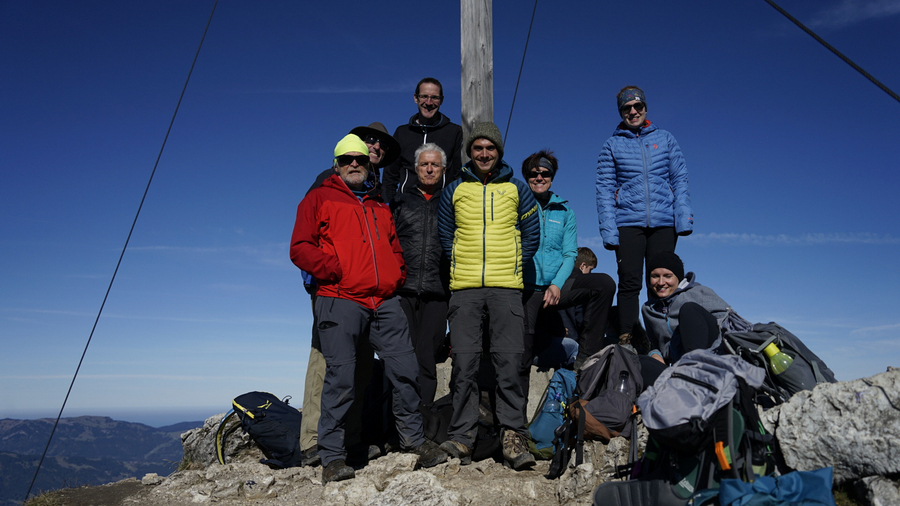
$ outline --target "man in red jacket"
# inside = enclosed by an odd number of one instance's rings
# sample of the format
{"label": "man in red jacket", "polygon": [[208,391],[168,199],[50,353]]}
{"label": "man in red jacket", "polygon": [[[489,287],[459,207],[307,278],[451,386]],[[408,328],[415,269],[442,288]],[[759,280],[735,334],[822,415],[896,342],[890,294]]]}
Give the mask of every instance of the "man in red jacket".
{"label": "man in red jacket", "polygon": [[393,385],[393,409],[402,449],[420,455],[419,466],[431,467],[447,460],[446,453],[424,437],[422,417],[418,410],[420,399],[417,382],[418,367],[409,335],[405,316],[394,293],[405,281],[405,265],[389,209],[366,183],[371,167],[367,145],[357,135],[349,134],[338,143],[334,151],[335,173],[306,195],[299,205],[291,243],[290,256],[295,265],[314,276],[318,284],[314,309],[326,368],[318,430],[319,453],[324,467],[323,482],[353,478],[356,472],[345,463],[344,427],[354,396],[355,351],[359,339],[368,338],[373,348],[384,362],[386,375]]}

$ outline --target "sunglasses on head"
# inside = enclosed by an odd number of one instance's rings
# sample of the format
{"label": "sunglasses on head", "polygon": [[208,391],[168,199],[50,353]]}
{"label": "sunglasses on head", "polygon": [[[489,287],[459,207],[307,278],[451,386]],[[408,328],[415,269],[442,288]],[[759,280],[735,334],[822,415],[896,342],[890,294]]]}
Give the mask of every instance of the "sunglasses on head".
{"label": "sunglasses on head", "polygon": [[620,113],[624,114],[630,112],[633,107],[638,113],[645,111],[645,104],[642,102],[638,102],[630,105],[623,105],[620,109]]}
{"label": "sunglasses on head", "polygon": [[528,178],[533,178],[542,177],[545,179],[552,179],[551,171],[547,170],[541,171],[537,170],[533,170],[528,173]]}
{"label": "sunglasses on head", "polygon": [[363,166],[369,163],[369,159],[368,155],[340,155],[336,157],[338,166],[346,166],[351,165],[353,161],[356,161],[358,165]]}

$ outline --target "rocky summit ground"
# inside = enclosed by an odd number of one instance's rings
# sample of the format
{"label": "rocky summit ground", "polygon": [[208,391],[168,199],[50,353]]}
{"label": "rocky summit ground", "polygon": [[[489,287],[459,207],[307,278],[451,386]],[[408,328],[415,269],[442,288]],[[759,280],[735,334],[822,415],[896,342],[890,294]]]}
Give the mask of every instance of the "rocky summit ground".
{"label": "rocky summit ground", "polygon": [[[428,470],[415,470],[416,456],[396,452],[380,457],[357,471],[355,479],[323,485],[321,467],[274,470],[258,462],[262,455],[245,434],[234,433],[225,451],[228,465],[217,463],[214,436],[224,413],[208,418],[202,427],[181,435],[185,457],[180,470],[166,477],[151,474],[98,487],[87,487],[52,492],[29,502],[28,506],[158,506],[212,504],[223,506],[390,505],[456,506],[581,505],[592,504],[592,492],[599,484],[613,479],[616,464],[625,464],[630,442],[622,438],[613,438],[608,445],[595,441],[585,443],[584,463],[576,467],[572,463],[562,476],[553,480],[545,478],[550,463],[541,460],[532,470],[516,472],[491,459],[464,466],[456,458]],[[811,391],[800,392],[785,403],[761,414],[767,431],[775,435],[786,465],[799,471],[833,467],[834,485],[853,492],[854,500],[838,500],[839,506],[856,504],[878,506],[900,506],[900,368],[890,368],[886,372],[867,378],[818,386]],[[640,448],[646,444],[647,432],[641,427],[638,439]]]}
{"label": "rocky summit ground", "polygon": [[415,457],[403,454],[392,454],[373,461],[365,468],[357,471],[356,479],[322,485],[320,468],[295,468],[276,471],[257,463],[216,464],[204,470],[179,471],[166,478],[149,475],[142,480],[126,480],[98,487],[86,487],[64,490],[43,496],[28,506],[120,506],[131,505],[154,506],[189,505],[206,503],[227,506],[247,505],[296,506],[329,504],[354,505],[520,505],[590,504],[590,493],[601,473],[595,472],[591,464],[582,465],[556,481],[545,478],[549,462],[540,462],[531,470],[516,472],[491,459],[462,467],[456,459],[428,470],[413,470]]}

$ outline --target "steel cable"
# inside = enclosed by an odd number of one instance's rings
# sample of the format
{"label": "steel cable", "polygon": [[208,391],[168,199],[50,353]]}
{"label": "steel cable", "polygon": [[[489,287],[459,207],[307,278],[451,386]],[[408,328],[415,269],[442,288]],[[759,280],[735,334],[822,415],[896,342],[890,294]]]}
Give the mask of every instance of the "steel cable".
{"label": "steel cable", "polygon": [[23,503],[28,500],[64,410],[85,357],[118,271],[127,248],[160,160],[185,93],[205,38],[212,20],[218,0],[215,0],[208,20],[174,111],[147,184],[125,242],[90,333],[65,397],[46,444],[24,499]]}

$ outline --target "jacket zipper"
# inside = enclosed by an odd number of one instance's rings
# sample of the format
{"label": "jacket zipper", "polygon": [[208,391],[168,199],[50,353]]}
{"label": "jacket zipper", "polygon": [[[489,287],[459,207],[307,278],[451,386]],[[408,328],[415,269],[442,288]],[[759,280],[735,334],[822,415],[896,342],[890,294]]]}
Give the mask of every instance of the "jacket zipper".
{"label": "jacket zipper", "polygon": [[647,160],[644,142],[638,133],[639,146],[641,150],[642,158],[644,181],[645,191],[644,195],[646,212],[646,228],[651,226],[650,208],[649,201],[650,200],[648,174]]}
{"label": "jacket zipper", "polygon": [[[372,255],[376,282],[375,281],[376,290],[380,283],[377,256],[372,239],[371,228],[369,225],[368,217],[368,212],[364,204],[362,202],[364,221],[366,225],[366,229],[365,232],[369,239],[370,250]],[[374,306],[374,297],[371,298]],[[372,214],[374,219],[374,211]],[[376,225],[376,233],[377,231],[377,223]]]}
{"label": "jacket zipper", "polygon": [[481,285],[484,286],[485,282],[486,256],[486,238],[487,216],[487,185],[483,183],[483,196],[482,200],[483,218],[482,241],[482,268]]}
{"label": "jacket zipper", "polygon": [[420,253],[420,260],[419,277],[417,290],[417,294],[421,295],[424,289],[424,281],[425,259],[428,250],[429,236],[428,231],[431,230],[431,208],[430,201],[425,200],[425,226],[422,230],[423,247]]}

